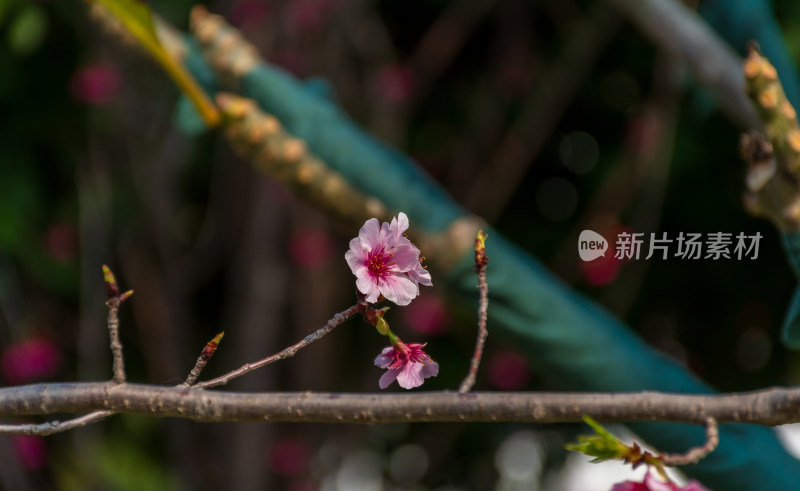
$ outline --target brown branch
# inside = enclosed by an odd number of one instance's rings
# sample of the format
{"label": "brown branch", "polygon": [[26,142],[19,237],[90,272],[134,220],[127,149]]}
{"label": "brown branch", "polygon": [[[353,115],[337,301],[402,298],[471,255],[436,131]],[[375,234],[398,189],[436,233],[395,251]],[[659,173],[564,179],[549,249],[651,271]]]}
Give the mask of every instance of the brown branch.
{"label": "brown branch", "polygon": [[375,424],[398,422],[509,422],[542,423],[579,422],[585,414],[601,422],[665,421],[705,425],[709,417],[721,423],[731,422],[772,425],[800,422],[800,388],[776,388],[746,393],[695,395],[650,392],[632,393],[572,393],[482,392],[463,394],[451,392],[425,392],[384,394],[292,393],[247,393],[201,390],[189,388],[106,382],[45,384],[0,388],[0,417],[83,412],[100,410],[147,415],[155,417],[175,417],[207,422],[263,421],[278,422],[366,423]]}
{"label": "brown branch", "polygon": [[[112,382],[116,384],[123,384],[126,379],[122,346],[119,336],[119,325],[118,312],[119,306],[133,294],[132,289],[121,294],[115,276],[108,266],[103,265],[102,269],[109,299],[106,303],[108,308],[107,325],[109,331],[110,343],[112,354]],[[98,410],[88,414],[65,421],[51,421],[39,424],[28,424],[0,425],[0,434],[7,433],[14,433],[34,435],[48,435],[65,431],[84,426],[101,420],[113,415],[114,411]]]}
{"label": "brown branch", "polygon": [[367,304],[360,302],[337,314],[327,322],[325,326],[310,334],[300,341],[289,347],[277,353],[256,362],[246,364],[238,369],[232,371],[209,381],[198,383],[193,386],[197,388],[208,388],[223,385],[234,379],[261,367],[265,366],[274,362],[294,356],[299,350],[323,337],[336,327],[357,314],[363,311]]}
{"label": "brown branch", "polygon": [[682,454],[663,454],[658,457],[664,465],[673,467],[699,463],[698,462],[702,459],[715,450],[719,443],[719,434],[717,421],[712,417],[706,418],[706,441],[704,445],[693,448]]}
{"label": "brown branch", "polygon": [[488,285],[486,279],[486,267],[488,263],[488,257],[486,256],[485,243],[487,236],[482,230],[479,230],[475,240],[475,270],[478,280],[479,297],[478,320],[478,333],[476,344],[469,371],[459,387],[459,393],[465,393],[471,390],[475,382],[482,355],[485,342],[488,335],[487,325],[488,303]]}

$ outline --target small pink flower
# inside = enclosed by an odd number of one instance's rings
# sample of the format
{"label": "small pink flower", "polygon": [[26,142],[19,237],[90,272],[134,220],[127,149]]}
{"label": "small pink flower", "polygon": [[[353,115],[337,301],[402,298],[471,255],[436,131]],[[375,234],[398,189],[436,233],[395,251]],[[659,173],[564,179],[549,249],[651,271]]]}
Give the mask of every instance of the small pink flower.
{"label": "small pink flower", "polygon": [[310,269],[318,269],[324,267],[331,259],[333,252],[333,244],[330,236],[324,229],[309,228],[299,230],[293,233],[289,240],[289,251],[292,258],[295,263],[302,267]]}
{"label": "small pink flower", "polygon": [[680,487],[674,483],[662,481],[648,472],[645,477],[643,482],[626,481],[621,483],[617,483],[612,487],[611,491],[711,491],[698,482],[693,480],[688,483],[684,487]]}
{"label": "small pink flower", "polygon": [[419,284],[432,286],[430,274],[420,263],[419,249],[402,234],[408,229],[408,218],[402,211],[390,224],[385,222],[381,226],[376,218],[369,219],[360,230],[358,237],[351,240],[345,257],[356,279],[357,288],[365,296],[367,301],[371,303],[377,302],[380,295],[400,306],[409,304],[419,293]]}
{"label": "small pink flower", "polygon": [[290,437],[276,440],[269,446],[268,453],[268,462],[272,471],[280,475],[289,476],[301,474],[305,472],[309,466],[311,458],[311,451],[305,441],[299,438]]}
{"label": "small pink flower", "polygon": [[530,380],[530,369],[526,359],[521,355],[512,351],[504,351],[492,354],[488,359],[486,371],[489,380],[493,385],[501,390],[523,390]]}
{"label": "small pink flower", "polygon": [[444,301],[438,295],[427,295],[417,299],[410,305],[401,312],[406,323],[412,329],[418,333],[425,336],[439,336],[443,334],[448,330],[449,324],[449,315]]}
{"label": "small pink flower", "polygon": [[121,77],[118,70],[112,65],[95,64],[82,67],[75,71],[71,77],[69,90],[72,96],[77,100],[84,103],[100,105],[109,103],[119,95],[121,84]]}
{"label": "small pink flower", "polygon": [[4,350],[1,357],[2,375],[10,385],[15,385],[48,378],[55,375],[61,367],[63,357],[56,344],[44,336],[36,336],[11,345]]}
{"label": "small pink flower", "polygon": [[39,471],[47,467],[48,461],[48,454],[45,440],[42,436],[15,434],[12,438],[13,445],[20,463],[25,470],[34,471]]}
{"label": "small pink flower", "polygon": [[385,389],[396,379],[399,385],[405,389],[409,389],[421,386],[425,378],[437,376],[439,367],[423,350],[425,344],[407,343],[398,342],[394,345],[383,349],[380,355],[375,360],[375,365],[388,370],[379,380],[380,389]]}
{"label": "small pink flower", "polygon": [[410,67],[399,65],[390,65],[380,69],[376,74],[374,81],[374,86],[377,93],[382,99],[390,103],[397,104],[402,104],[406,102],[414,96],[417,86],[417,78],[415,73]]}

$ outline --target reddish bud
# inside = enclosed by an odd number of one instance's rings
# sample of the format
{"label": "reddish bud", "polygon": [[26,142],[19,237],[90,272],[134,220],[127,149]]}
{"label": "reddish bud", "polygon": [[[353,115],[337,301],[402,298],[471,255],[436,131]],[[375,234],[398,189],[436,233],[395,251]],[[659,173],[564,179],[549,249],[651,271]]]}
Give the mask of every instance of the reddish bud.
{"label": "reddish bud", "polygon": [[482,230],[479,230],[476,237],[474,246],[475,256],[475,262],[476,266],[480,268],[486,266],[488,263],[488,258],[486,255],[485,246],[485,242],[488,237]]}
{"label": "reddish bud", "polygon": [[207,344],[203,349],[201,353],[201,357],[207,360],[211,358],[215,352],[225,333],[224,330],[209,342]]}
{"label": "reddish bud", "polygon": [[107,287],[108,297],[113,298],[119,295],[119,288],[116,281],[115,277],[113,273],[108,266],[102,264],[102,269],[105,282]]}
{"label": "reddish bud", "polygon": [[373,326],[377,326],[385,314],[389,307],[385,307],[380,309],[370,308],[372,307],[368,307],[363,311],[363,316],[366,322]]}

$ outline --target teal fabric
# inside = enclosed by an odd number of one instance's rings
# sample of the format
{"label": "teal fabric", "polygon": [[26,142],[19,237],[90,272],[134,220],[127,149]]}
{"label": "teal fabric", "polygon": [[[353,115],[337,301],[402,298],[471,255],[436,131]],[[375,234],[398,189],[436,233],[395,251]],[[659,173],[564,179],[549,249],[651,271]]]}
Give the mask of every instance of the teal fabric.
{"label": "teal fabric", "polygon": [[[794,293],[784,320],[782,338],[784,345],[791,349],[800,349],[800,285]],[[782,234],[783,244],[790,264],[796,276],[800,279],[800,232]]]}
{"label": "teal fabric", "polygon": [[299,83],[285,71],[266,65],[261,65],[240,80],[241,93],[256,100],[261,106],[278,118],[290,133],[307,141],[309,149],[346,177],[355,186],[366,193],[380,198],[391,208],[405,211],[420,226],[431,231],[442,230],[464,212],[410,159],[403,154],[369,137],[345,115],[326,93],[319,90],[319,82]]}
{"label": "teal fabric", "polygon": [[[491,260],[488,272],[490,291],[489,325],[493,335],[512,340],[526,356],[539,377],[564,390],[587,391],[633,391],[650,390],[690,393],[711,393],[711,389],[682,367],[653,350],[628,328],[593,302],[579,295],[559,282],[535,259],[505,239],[496,231],[490,229],[487,253]],[[416,226],[433,232],[441,231],[465,212],[409,158],[371,138],[343,114],[320,83],[304,84],[277,68],[263,64],[240,81],[240,93],[254,99],[267,111],[278,117],[289,132],[306,141],[310,149],[362,191],[380,198],[391,208],[405,211]],[[769,428],[738,424],[722,426],[720,448],[698,464],[683,470],[715,490],[735,489],[774,490],[796,489],[800,480],[800,463],[785,452]],[[629,426],[648,442],[663,451],[678,452],[704,441],[704,430],[689,425],[668,423],[636,423]],[[471,253],[462,258],[444,280],[465,302],[474,303],[476,299]],[[182,128],[197,129],[196,114],[184,107],[176,113],[176,121]]]}
{"label": "teal fabric", "polygon": [[[800,107],[800,76],[789,54],[769,2],[765,0],[738,0],[735,4],[722,0],[705,0],[699,4],[699,13],[727,40],[741,53],[745,53],[747,43],[753,40],[758,43],[762,52],[776,68],[785,92],[790,101],[796,108]],[[787,348],[800,350],[800,286],[793,295],[783,324],[782,341]],[[800,278],[800,232],[783,235],[784,249],[796,275]]]}

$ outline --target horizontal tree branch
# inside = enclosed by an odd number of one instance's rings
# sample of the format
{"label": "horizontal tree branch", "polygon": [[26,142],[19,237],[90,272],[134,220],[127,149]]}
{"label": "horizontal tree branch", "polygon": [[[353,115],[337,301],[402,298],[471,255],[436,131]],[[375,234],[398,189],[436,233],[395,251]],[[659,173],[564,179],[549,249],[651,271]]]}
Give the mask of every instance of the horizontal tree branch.
{"label": "horizontal tree branch", "polygon": [[99,382],[39,384],[0,389],[0,418],[29,415],[72,414],[100,410],[148,415],[156,417],[176,417],[208,422],[258,421],[281,422],[365,423],[370,424],[398,422],[518,422],[539,423],[578,422],[584,414],[603,422],[664,421],[704,424],[710,416],[720,422],[738,422],[772,425],[800,422],[800,389],[773,388],[754,392],[710,395],[669,394],[653,392],[608,394],[592,393],[481,392],[477,393],[427,392],[376,394],[348,394],[301,392],[287,393],[244,393],[123,383]]}

